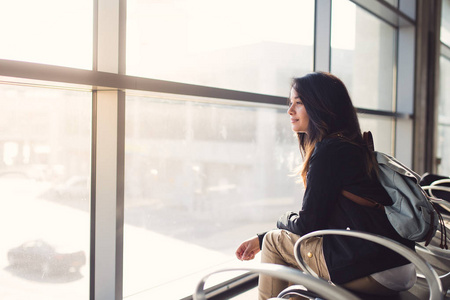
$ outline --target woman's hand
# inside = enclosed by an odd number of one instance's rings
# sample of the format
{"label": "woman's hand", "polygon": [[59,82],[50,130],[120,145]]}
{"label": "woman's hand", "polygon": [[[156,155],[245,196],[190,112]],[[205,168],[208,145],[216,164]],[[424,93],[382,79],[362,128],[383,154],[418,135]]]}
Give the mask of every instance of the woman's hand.
{"label": "woman's hand", "polygon": [[260,245],[258,236],[255,236],[243,242],[238,248],[236,252],[236,257],[240,260],[250,260],[254,259],[255,255],[260,251]]}

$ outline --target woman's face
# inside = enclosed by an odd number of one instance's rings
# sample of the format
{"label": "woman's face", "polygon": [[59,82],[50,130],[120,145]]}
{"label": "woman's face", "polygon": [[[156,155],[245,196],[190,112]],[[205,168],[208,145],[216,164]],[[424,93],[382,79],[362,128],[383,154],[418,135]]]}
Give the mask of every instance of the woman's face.
{"label": "woman's face", "polygon": [[295,132],[307,133],[309,121],[309,118],[305,108],[295,89],[291,88],[289,100],[289,108],[287,112],[289,114],[292,127],[292,130]]}

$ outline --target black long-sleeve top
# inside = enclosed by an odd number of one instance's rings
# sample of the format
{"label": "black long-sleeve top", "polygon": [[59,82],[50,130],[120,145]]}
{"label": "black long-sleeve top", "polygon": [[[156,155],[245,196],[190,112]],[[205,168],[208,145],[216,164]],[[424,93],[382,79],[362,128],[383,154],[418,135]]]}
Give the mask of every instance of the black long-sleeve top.
{"label": "black long-sleeve top", "polygon": [[[401,238],[389,222],[384,211],[359,205],[341,195],[343,189],[356,195],[374,200],[383,205],[391,205],[392,201],[374,174],[370,176],[366,173],[364,152],[362,148],[339,138],[327,138],[317,144],[310,160],[310,166],[307,176],[307,184],[301,210],[297,213],[288,212],[280,218],[276,226],[280,229],[285,229],[299,235],[304,235],[313,231],[325,229],[346,229],[363,231],[388,237],[414,249],[414,242]],[[352,237],[334,236],[325,235],[323,245],[324,255],[330,275],[332,281],[338,284],[346,282],[408,263],[403,257],[377,244]]]}

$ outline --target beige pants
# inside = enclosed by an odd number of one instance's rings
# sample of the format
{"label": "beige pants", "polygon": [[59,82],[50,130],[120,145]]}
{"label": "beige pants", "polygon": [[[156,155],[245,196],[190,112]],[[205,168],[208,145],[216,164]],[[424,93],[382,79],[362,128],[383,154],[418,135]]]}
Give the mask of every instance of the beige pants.
{"label": "beige pants", "polygon": [[[261,262],[277,264],[292,267],[297,269],[301,269],[295,258],[293,249],[295,244],[300,237],[297,235],[285,230],[274,230],[268,232],[265,236],[263,242]],[[322,238],[314,237],[302,242],[301,248],[301,254],[304,262],[322,278],[329,280],[329,276],[323,255],[322,246]],[[259,284],[258,288],[260,300],[264,300],[277,296],[280,292],[291,284],[289,282],[261,274],[259,278]]]}
{"label": "beige pants", "polygon": [[[265,236],[263,241],[261,263],[272,263],[291,267],[299,269],[300,267],[295,258],[293,249],[296,241],[301,237],[286,230],[274,230],[268,232]],[[320,277],[326,280],[330,280],[328,271],[323,254],[323,239],[320,237],[313,237],[302,242],[301,247],[301,255],[305,263]],[[355,291],[371,294],[382,295],[387,295],[395,293],[395,292],[383,286],[371,277],[367,276],[342,285],[342,287]],[[284,289],[290,285],[290,283],[280,279],[261,274],[259,278],[259,284],[258,288],[259,296],[259,300],[265,300],[276,296]]]}

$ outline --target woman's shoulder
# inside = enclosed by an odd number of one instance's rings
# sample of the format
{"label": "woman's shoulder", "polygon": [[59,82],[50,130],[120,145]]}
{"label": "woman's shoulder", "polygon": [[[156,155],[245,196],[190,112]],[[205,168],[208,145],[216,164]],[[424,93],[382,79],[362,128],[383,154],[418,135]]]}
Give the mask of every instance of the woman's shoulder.
{"label": "woman's shoulder", "polygon": [[311,157],[311,164],[318,160],[322,161],[330,166],[334,166],[335,168],[339,168],[351,166],[360,166],[365,163],[365,158],[363,149],[359,146],[344,139],[340,138],[327,138],[317,143],[313,153]]}
{"label": "woman's shoulder", "polygon": [[331,138],[326,138],[316,144],[314,152],[316,154],[326,154],[347,155],[345,154],[351,155],[355,155],[361,153],[361,147],[353,143],[342,138],[336,137],[329,137]]}

